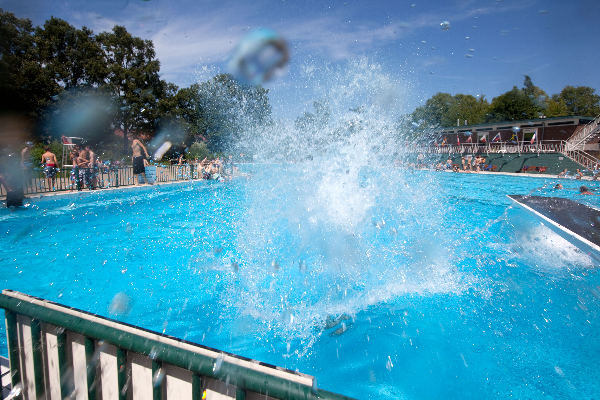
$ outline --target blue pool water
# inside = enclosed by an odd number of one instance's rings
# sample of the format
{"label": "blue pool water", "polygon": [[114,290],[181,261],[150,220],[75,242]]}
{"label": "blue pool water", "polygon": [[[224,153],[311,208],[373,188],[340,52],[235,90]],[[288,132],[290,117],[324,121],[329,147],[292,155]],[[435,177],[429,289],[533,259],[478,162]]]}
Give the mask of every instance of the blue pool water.
{"label": "blue pool water", "polygon": [[[207,345],[314,375],[319,387],[360,398],[436,399],[441,398],[600,398],[600,280],[594,262],[518,207],[513,207],[506,194],[560,195],[598,206],[598,197],[577,195],[577,181],[562,181],[566,189],[555,193],[552,179],[399,170],[394,168],[320,171],[314,166],[254,165],[247,168],[251,176],[224,183],[197,182],[117,191],[87,193],[34,200],[23,210],[0,210],[0,230],[2,237],[0,288],[10,288]],[[115,315],[109,305],[120,292],[130,298],[130,309]],[[7,355],[4,327],[0,333],[0,354]]]}

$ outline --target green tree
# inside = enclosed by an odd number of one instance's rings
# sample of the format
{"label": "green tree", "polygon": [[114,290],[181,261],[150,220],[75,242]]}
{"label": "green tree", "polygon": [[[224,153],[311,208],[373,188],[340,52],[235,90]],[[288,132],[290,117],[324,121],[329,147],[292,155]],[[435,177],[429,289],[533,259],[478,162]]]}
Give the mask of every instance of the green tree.
{"label": "green tree", "polygon": [[454,104],[455,100],[453,96],[447,93],[440,93],[442,92],[436,94],[426,101],[425,105],[417,108],[412,115],[412,121],[421,129],[437,127],[444,125],[444,119],[448,114],[450,107]]}
{"label": "green tree", "polygon": [[524,78],[523,92],[530,98],[537,109],[538,114],[544,114],[546,109],[548,105],[549,97],[545,91],[538,87],[534,85],[532,79],[526,74]]}
{"label": "green tree", "polygon": [[457,94],[454,97],[452,102],[445,115],[442,116],[441,126],[453,126],[458,119],[460,122],[467,121],[469,125],[479,124],[485,122],[486,115],[489,111],[490,106],[484,96],[483,96],[478,99],[471,95]]}
{"label": "green tree", "polygon": [[566,104],[564,100],[557,95],[553,95],[553,97],[548,100],[546,109],[545,114],[548,117],[552,117],[565,116],[570,115]]}
{"label": "green tree", "polygon": [[[158,116],[158,100],[166,93],[166,84],[158,78],[160,65],[156,57],[153,44],[150,40],[145,40],[133,36],[122,26],[115,26],[111,32],[104,32],[97,35],[97,39],[103,51],[104,63],[107,68],[107,72],[104,84],[119,105],[119,110],[115,119],[115,125],[120,128],[126,133],[133,131],[152,131]],[[127,151],[127,139],[125,134],[124,141],[124,147]]]}
{"label": "green tree", "polygon": [[531,98],[522,90],[514,86],[513,89],[493,99],[491,104],[488,122],[521,120],[531,119],[539,117],[539,109]]}
{"label": "green tree", "polygon": [[567,110],[567,115],[594,116],[600,115],[600,97],[595,93],[595,89],[585,86],[580,86],[576,87],[570,86],[566,86],[554,100],[563,100]]}
{"label": "green tree", "polygon": [[30,20],[16,18],[14,14],[0,10],[0,111],[10,111],[22,113],[36,118],[39,111],[49,102],[52,95],[56,94],[53,82],[44,71],[42,65],[38,59],[33,36],[33,27]]}
{"label": "green tree", "polygon": [[46,21],[43,27],[36,28],[34,38],[38,56],[38,60],[43,66],[45,74],[51,78],[55,84],[55,91],[59,92],[61,88],[70,89],[85,86],[98,86],[103,83],[108,71],[104,62],[102,50],[95,38],[92,31],[85,27],[78,29],[64,21],[53,17]]}
{"label": "green tree", "polygon": [[251,130],[271,123],[271,108],[268,98],[268,90],[261,87],[241,84],[227,74],[219,74],[212,79],[197,86],[198,105],[197,111],[200,116],[197,116],[198,130],[208,141],[208,147],[215,152],[225,151],[228,143],[239,139],[242,131]]}
{"label": "green tree", "polygon": [[195,159],[202,160],[205,158],[212,158],[212,155],[205,142],[193,142],[187,152],[185,158],[189,160],[193,160]]}

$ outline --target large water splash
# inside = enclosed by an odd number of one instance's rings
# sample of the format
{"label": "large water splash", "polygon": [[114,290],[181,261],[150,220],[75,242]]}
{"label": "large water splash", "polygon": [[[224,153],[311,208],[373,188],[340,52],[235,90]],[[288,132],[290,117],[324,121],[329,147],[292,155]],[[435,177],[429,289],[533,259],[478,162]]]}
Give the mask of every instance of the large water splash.
{"label": "large water splash", "polygon": [[244,220],[239,223],[239,234],[236,246],[239,259],[238,277],[225,295],[230,304],[287,337],[309,337],[345,315],[353,315],[375,304],[396,300],[400,295],[459,292],[464,287],[463,276],[453,268],[451,251],[447,247],[452,241],[438,228],[443,212],[440,201],[432,201],[432,192],[426,188],[435,182],[420,184],[408,178],[404,169],[394,167],[394,162],[407,157],[400,145],[403,140],[397,129],[401,119],[405,85],[385,74],[380,66],[362,59],[326,74],[327,82],[310,80],[318,74],[315,67],[305,69],[307,81],[321,93],[315,100],[314,109],[291,122],[278,122],[269,127],[245,132],[235,151],[253,153],[257,161],[278,163],[258,165],[248,186],[249,210]]}

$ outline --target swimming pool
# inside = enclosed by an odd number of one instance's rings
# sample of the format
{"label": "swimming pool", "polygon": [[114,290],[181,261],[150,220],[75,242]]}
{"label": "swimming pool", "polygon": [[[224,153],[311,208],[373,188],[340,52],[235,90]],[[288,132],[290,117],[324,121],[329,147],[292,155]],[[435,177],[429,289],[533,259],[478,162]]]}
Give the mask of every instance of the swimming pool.
{"label": "swimming pool", "polygon": [[[250,176],[225,183],[196,182],[117,191],[88,193],[33,200],[25,210],[0,210],[2,240],[0,288],[9,288],[235,353],[314,375],[323,388],[360,398],[594,398],[600,396],[598,364],[600,360],[600,281],[593,261],[518,207],[513,207],[506,194],[560,195],[598,206],[597,197],[576,195],[577,181],[563,181],[566,190],[553,192],[551,179],[401,170],[391,168],[350,170],[331,168],[324,170],[302,165],[248,165]],[[4,325],[0,337],[1,354],[6,355]]]}

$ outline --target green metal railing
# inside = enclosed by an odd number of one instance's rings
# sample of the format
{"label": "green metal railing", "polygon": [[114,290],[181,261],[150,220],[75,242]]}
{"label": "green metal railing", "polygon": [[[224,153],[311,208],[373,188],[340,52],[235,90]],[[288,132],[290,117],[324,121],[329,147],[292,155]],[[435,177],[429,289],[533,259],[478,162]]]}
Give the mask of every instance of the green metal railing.
{"label": "green metal railing", "polygon": [[[60,399],[73,393],[73,370],[76,356],[73,352],[73,340],[67,333],[83,335],[85,352],[87,398],[95,400],[102,375],[99,355],[109,344],[116,347],[117,394],[119,399],[131,399],[133,354],[138,354],[151,362],[153,400],[166,397],[165,379],[156,379],[161,374],[167,374],[171,365],[191,372],[191,399],[202,399],[206,394],[211,382],[220,381],[233,391],[233,395],[227,394],[232,399],[253,399],[260,395],[278,399],[322,399],[341,400],[350,398],[316,388],[313,377],[227,353],[113,320],[10,290],[4,290],[0,296],[0,306],[5,312],[12,386],[22,385],[24,398],[46,398],[46,393],[50,393],[52,384],[50,376],[60,376],[59,380],[53,383],[54,391],[60,390]],[[56,347],[48,346],[48,335],[56,338]],[[57,371],[52,371],[53,366],[49,359],[58,359]],[[28,337],[32,345],[26,346]]]}

